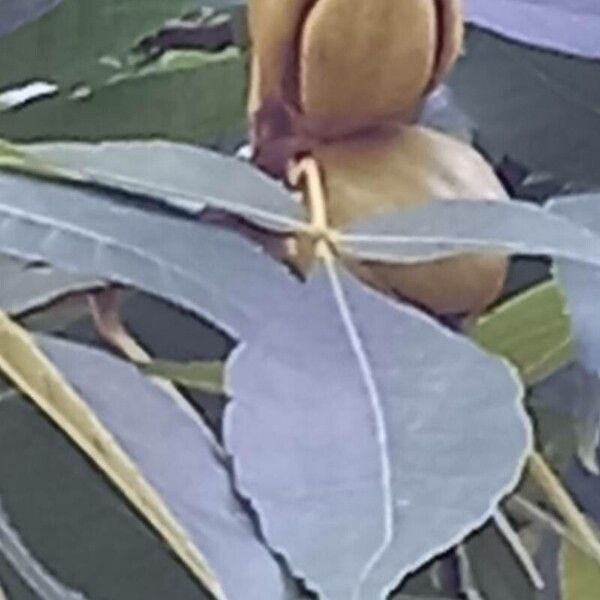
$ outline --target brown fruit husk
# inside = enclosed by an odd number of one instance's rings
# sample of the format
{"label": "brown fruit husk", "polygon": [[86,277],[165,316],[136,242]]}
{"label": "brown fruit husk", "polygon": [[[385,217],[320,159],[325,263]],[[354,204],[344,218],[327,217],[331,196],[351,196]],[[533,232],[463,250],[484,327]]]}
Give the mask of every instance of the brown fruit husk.
{"label": "brown fruit husk", "polygon": [[304,136],[324,140],[343,136],[394,118],[411,119],[420,101],[443,77],[457,58],[462,40],[462,0],[249,0],[249,22],[253,53],[249,109],[253,129],[257,129],[256,114],[265,102],[281,103],[290,117],[289,130],[279,132],[280,136]]}
{"label": "brown fruit husk", "polygon": [[437,52],[437,19],[435,3],[431,0],[404,0],[400,1],[380,0],[318,0],[304,21],[301,35],[297,98],[298,107],[303,117],[303,128],[321,138],[329,138],[350,133],[386,119],[410,114],[423,95],[431,79]]}
{"label": "brown fruit husk", "polygon": [[[284,177],[289,160],[302,155],[313,155],[323,172],[329,225],[337,229],[384,211],[425,203],[434,198],[467,198],[506,199],[506,194],[490,167],[472,148],[443,135],[411,125],[423,99],[444,77],[459,56],[463,37],[462,0],[249,0],[249,21],[253,50],[249,106],[254,163],[276,177]],[[383,264],[342,255],[342,260],[360,279],[391,296],[410,301],[438,315],[480,314],[499,294],[506,274],[507,259],[500,256],[470,254],[417,265]],[[299,234],[289,258],[303,273],[312,263],[313,242]]]}
{"label": "brown fruit husk", "polygon": [[[325,188],[327,211],[330,228],[341,229],[366,218],[390,211],[424,204],[435,198],[444,199],[462,198],[507,200],[506,192],[490,167],[474,149],[446,135],[417,126],[386,127],[376,134],[323,145],[314,150],[314,155],[321,168]],[[350,255],[341,257],[348,268],[360,279],[388,295],[410,301],[437,315],[476,315],[482,313],[500,294],[506,275],[507,257],[491,254],[466,254],[415,265],[388,264],[370,261],[360,261]]]}

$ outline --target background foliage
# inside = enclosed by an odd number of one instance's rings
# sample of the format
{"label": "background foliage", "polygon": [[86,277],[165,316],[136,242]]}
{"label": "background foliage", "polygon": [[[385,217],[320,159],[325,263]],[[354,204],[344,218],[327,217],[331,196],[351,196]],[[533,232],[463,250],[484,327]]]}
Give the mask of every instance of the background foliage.
{"label": "background foliage", "polygon": [[[245,55],[237,14],[223,21],[200,10],[196,2],[102,1],[64,0],[60,3],[28,2],[28,12],[16,13],[12,1],[0,9],[0,103],[0,134],[15,143],[67,139],[86,141],[157,137],[231,150],[244,140]],[[198,587],[147,527],[77,451],[16,392],[7,386],[0,394],[0,471],[1,521],[12,527],[41,565],[52,565],[50,576],[95,598],[199,597]],[[464,110],[480,147],[494,160],[501,176],[516,195],[540,202],[563,190],[591,190],[598,184],[593,133],[598,127],[596,103],[598,63],[526,48],[473,27],[469,37],[466,55],[449,84],[450,92]],[[564,404],[563,390],[573,390],[571,333],[561,293],[551,281],[520,297],[480,323],[473,337],[515,361],[528,385],[544,382],[532,390],[526,407],[534,416],[541,447],[593,517],[598,483],[575,461],[578,453],[588,470],[594,470],[597,430],[581,423],[597,423],[588,403],[576,410]],[[471,537],[461,555],[445,557],[409,580],[394,597],[451,597],[479,593],[486,598],[553,598],[562,586],[564,600],[582,600],[592,587],[595,565],[568,545],[557,553],[557,538],[539,521],[513,507],[512,518],[540,564],[548,587],[537,593],[492,523]],[[40,267],[4,261],[0,265],[0,307],[19,316],[21,322],[36,330],[59,332],[68,338],[100,345],[87,314],[59,304],[40,313],[31,309],[69,291],[100,284],[97,275],[75,277]],[[224,359],[231,346],[230,339],[210,326],[153,297],[134,292],[123,310],[128,326],[156,356],[183,361]],[[548,278],[547,262],[518,258],[506,295]],[[9,598],[38,597],[22,581],[8,557],[0,557],[0,577]],[[216,427],[225,401],[222,394],[193,393],[192,400]],[[36,81],[47,84],[43,95],[16,102],[14,92]],[[494,28],[539,43],[541,32],[527,33],[504,21]],[[473,3],[473,18],[486,25],[491,20],[490,3]],[[1,156],[6,165],[21,161],[20,152],[6,145]],[[176,298],[189,309],[194,309],[184,293]],[[191,256],[203,256],[210,248],[198,246]],[[565,577],[560,584],[556,578],[560,559]],[[463,576],[457,588],[455,577],[457,560]],[[197,272],[202,263],[190,260],[189,271]],[[574,382],[591,384],[580,371]],[[576,277],[565,264],[562,278]],[[573,50],[562,38],[554,45]],[[445,106],[456,123],[455,106]],[[96,183],[111,185],[95,172]],[[586,53],[586,44],[578,44],[577,53]],[[179,210],[184,193],[175,194]],[[230,320],[229,314],[217,319],[221,324]],[[81,527],[85,527],[85,544],[81,543]],[[238,280],[240,291],[250,287]],[[154,281],[147,289],[157,292]]]}

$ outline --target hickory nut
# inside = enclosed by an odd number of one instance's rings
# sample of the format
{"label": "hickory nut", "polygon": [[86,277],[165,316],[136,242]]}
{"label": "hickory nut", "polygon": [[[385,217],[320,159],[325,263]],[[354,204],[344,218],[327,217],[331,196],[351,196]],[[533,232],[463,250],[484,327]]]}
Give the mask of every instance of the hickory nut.
{"label": "hickory nut", "polygon": [[[253,50],[249,106],[254,164],[283,179],[289,160],[306,153],[315,159],[322,173],[328,226],[340,229],[370,216],[431,201],[435,198],[478,198],[506,200],[506,193],[490,167],[476,151],[455,139],[413,124],[422,100],[451,68],[460,51],[463,34],[462,0],[249,0],[249,19]],[[393,297],[410,301],[438,315],[471,316],[481,313],[499,295],[507,270],[507,258],[498,255],[468,254],[419,264],[403,265],[361,260],[341,254],[340,258],[360,280]],[[288,257],[304,273],[313,259],[311,241],[299,234],[294,240],[295,252]]]}
{"label": "hickory nut", "polygon": [[279,104],[289,114],[288,134],[305,133],[316,139],[331,139],[366,128],[378,122],[396,118],[410,119],[424,95],[434,87],[452,66],[458,55],[463,37],[462,0],[249,0],[249,23],[253,54],[249,109],[251,120],[264,103]]}

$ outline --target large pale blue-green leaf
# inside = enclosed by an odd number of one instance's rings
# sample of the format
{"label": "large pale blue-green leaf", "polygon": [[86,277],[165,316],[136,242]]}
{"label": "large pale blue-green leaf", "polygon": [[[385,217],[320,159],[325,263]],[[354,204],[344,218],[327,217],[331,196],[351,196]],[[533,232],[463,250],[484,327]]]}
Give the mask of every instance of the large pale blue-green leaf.
{"label": "large pale blue-green leaf", "polygon": [[62,0],[3,0],[0,4],[0,36],[5,35],[26,24],[38,18],[58,5]]}
{"label": "large pale blue-green leaf", "polygon": [[465,338],[453,334],[409,306],[392,303],[331,266],[310,279],[293,303],[273,305],[270,319],[232,355],[226,370],[226,386],[233,399],[226,412],[224,431],[225,445],[233,455],[237,485],[256,508],[267,542],[286,557],[293,571],[329,600],[381,600],[409,572],[452,545],[490,516],[501,496],[515,485],[531,440],[529,426],[521,402],[522,387],[513,371],[502,361],[484,352]]}
{"label": "large pale blue-green leaf", "polygon": [[65,272],[42,265],[33,265],[0,256],[0,310],[13,314],[22,313],[45,305],[66,294],[103,286],[102,282],[92,277]]}
{"label": "large pale blue-green leaf", "polygon": [[[429,260],[463,252],[500,252],[529,255],[549,255],[600,267],[600,237],[586,228],[584,224],[577,223],[532,205],[519,202],[437,200],[419,208],[386,213],[352,226],[340,239],[343,248],[361,257],[376,260],[395,262],[413,262]],[[595,197],[600,203],[600,196]]]}
{"label": "large pale blue-green leaf", "polygon": [[6,174],[0,174],[0,252],[28,261],[44,261],[66,271],[97,277],[136,287],[164,298],[213,321],[232,335],[244,337],[270,312],[272,304],[284,303],[294,296],[299,285],[282,267],[244,239],[218,228],[114,203],[109,195]]}
{"label": "large pale blue-green leaf", "polygon": [[97,350],[55,338],[41,337],[39,341],[41,348],[60,370],[141,471],[189,534],[215,573],[227,598],[254,600],[281,600],[292,597],[277,563],[257,538],[253,524],[232,492],[231,482],[215,441],[201,419],[182,407],[169,395],[141,374],[135,367]]}
{"label": "large pale blue-green leaf", "polygon": [[303,208],[281,184],[269,178],[247,163],[197,147],[165,141],[126,141],[120,142],[108,142],[96,145],[77,143],[46,143],[20,147],[26,154],[38,160],[60,168],[62,172],[72,173],[74,178],[86,179],[107,186],[149,196],[196,214],[207,206],[223,209],[264,223],[272,228],[291,229],[296,221],[304,221]]}

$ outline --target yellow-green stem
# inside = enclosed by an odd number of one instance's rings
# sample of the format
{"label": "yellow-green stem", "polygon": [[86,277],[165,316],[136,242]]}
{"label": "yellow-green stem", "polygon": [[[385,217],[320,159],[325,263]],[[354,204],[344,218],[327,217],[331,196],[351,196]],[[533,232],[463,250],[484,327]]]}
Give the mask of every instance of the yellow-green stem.
{"label": "yellow-green stem", "polygon": [[580,540],[587,548],[590,555],[600,564],[600,541],[585,517],[557,476],[540,453],[534,452],[530,457],[528,463],[529,473],[546,495],[560,514],[567,526]]}

